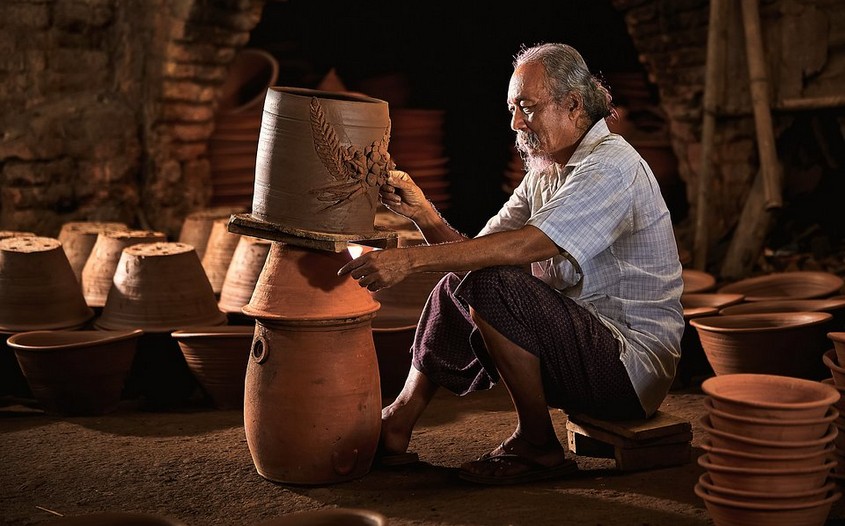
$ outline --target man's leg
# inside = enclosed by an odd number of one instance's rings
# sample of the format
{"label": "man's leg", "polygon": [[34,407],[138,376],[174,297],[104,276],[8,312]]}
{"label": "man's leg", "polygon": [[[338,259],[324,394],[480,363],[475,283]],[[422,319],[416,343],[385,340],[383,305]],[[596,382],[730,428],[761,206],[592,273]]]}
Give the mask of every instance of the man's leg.
{"label": "man's leg", "polygon": [[381,449],[387,453],[401,453],[407,450],[413,430],[418,420],[430,402],[439,387],[412,366],[402,390],[394,401],[389,405],[382,409]]}

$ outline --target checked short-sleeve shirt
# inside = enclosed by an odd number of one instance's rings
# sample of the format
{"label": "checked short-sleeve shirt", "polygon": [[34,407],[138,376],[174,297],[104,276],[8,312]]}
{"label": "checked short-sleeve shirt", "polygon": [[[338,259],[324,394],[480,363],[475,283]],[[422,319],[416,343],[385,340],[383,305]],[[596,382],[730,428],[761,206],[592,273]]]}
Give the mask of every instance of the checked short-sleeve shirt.
{"label": "checked short-sleeve shirt", "polygon": [[610,133],[604,120],[599,120],[588,132],[565,166],[556,165],[544,173],[529,172],[497,215],[490,219],[478,235],[519,228],[527,224],[538,228],[560,247],[562,253],[549,260],[531,264],[534,275],[594,313],[617,337],[621,345],[620,356],[645,411],[649,415],[658,409],[672,382],[680,355],[680,342],[684,327],[680,297],[683,287],[681,268],[669,212],[652,171],[633,147],[620,136]]}

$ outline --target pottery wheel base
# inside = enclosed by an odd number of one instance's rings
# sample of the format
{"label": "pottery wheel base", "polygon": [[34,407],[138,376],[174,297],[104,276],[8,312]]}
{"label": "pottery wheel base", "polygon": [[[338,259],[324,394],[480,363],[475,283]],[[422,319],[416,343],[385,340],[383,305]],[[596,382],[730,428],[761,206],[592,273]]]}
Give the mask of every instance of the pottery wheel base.
{"label": "pottery wheel base", "polygon": [[257,219],[250,214],[235,214],[230,217],[228,225],[228,232],[281,242],[302,247],[335,252],[341,252],[347,249],[349,243],[361,244],[378,248],[395,248],[398,243],[398,233],[375,225],[375,232],[364,234],[339,234],[304,230],[275,223],[270,223]]}

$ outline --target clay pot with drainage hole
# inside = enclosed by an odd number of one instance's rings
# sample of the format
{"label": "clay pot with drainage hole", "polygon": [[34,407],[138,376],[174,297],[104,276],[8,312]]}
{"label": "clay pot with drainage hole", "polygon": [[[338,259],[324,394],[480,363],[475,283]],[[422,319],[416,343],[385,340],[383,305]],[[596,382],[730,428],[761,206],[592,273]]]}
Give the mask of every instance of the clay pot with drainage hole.
{"label": "clay pot with drainage hole", "polygon": [[830,406],[839,400],[839,394],[836,389],[821,382],[785,376],[760,374],[734,374],[713,377],[704,381],[701,386],[702,391],[710,398],[713,408],[734,414],[755,418],[766,418],[791,420],[824,418]]}
{"label": "clay pot with drainage hole", "polygon": [[204,255],[201,261],[214,293],[219,295],[228,269],[241,236],[240,234],[230,233],[228,229],[228,219],[219,219],[214,221]]}
{"label": "clay pot with drainage hole", "polygon": [[[221,288],[219,304],[220,309],[227,313],[230,324],[247,319],[242,313],[242,308],[249,303],[271,247],[271,242],[268,240],[242,235],[239,240],[234,252]],[[249,325],[253,325],[253,320],[249,318]]]}
{"label": "clay pot with drainage hole", "polygon": [[99,233],[112,230],[127,230],[128,226],[124,222],[74,221],[63,224],[58,237],[67,256],[76,277],[80,282],[83,269],[98,237]]}

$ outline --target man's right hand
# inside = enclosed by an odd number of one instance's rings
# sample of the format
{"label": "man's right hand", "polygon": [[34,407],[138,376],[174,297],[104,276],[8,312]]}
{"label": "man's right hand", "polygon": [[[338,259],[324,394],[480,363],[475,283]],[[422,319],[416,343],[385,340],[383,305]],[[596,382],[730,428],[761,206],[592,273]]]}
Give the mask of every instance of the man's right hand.
{"label": "man's right hand", "polygon": [[390,170],[388,176],[388,180],[380,189],[379,196],[381,201],[388,209],[413,221],[422,213],[425,208],[430,205],[423,192],[413,181],[407,172],[396,170]]}

